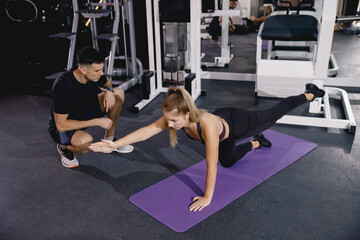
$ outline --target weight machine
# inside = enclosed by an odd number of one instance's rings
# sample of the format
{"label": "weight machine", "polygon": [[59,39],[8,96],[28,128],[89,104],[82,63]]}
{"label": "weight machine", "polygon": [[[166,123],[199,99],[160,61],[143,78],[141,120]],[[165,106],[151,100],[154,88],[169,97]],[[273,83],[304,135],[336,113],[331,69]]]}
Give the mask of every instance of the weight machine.
{"label": "weight machine", "polygon": [[[149,67],[149,72],[145,73],[142,79],[143,95],[143,99],[133,107],[131,111],[138,112],[153,100],[161,93],[166,93],[168,88],[164,83],[164,58],[162,53],[161,42],[165,40],[161,38],[161,32],[164,27],[160,18],[160,4],[164,4],[163,7],[170,5],[180,7],[180,17],[181,21],[186,23],[186,35],[189,35],[187,46],[190,52],[185,58],[190,68],[190,73],[183,72],[185,76],[183,84],[182,84],[175,80],[174,84],[179,85],[183,85],[191,95],[194,101],[201,95],[206,95],[205,91],[201,90],[201,51],[200,27],[201,7],[201,1],[185,0],[177,0],[176,5],[174,0],[153,0],[155,1],[146,0],[147,33],[148,37],[147,41],[148,45]],[[178,9],[168,9],[168,17],[171,18],[172,12],[175,19],[169,20],[173,22],[177,21],[175,15],[179,14]],[[178,57],[164,54],[170,59]],[[176,30],[166,29],[175,34]],[[175,40],[174,42],[168,44],[176,44]],[[163,45],[167,45],[166,41]],[[170,72],[171,76],[174,72]]]}
{"label": "weight machine", "polygon": [[[339,88],[331,87],[324,87],[328,78],[328,70],[330,53],[336,15],[336,1],[317,1],[315,8],[320,16],[308,15],[276,14],[271,16],[261,25],[257,39],[257,69],[255,89],[257,96],[282,98],[297,94],[303,91],[304,87],[307,82],[312,82],[324,89],[326,93],[323,98],[315,99],[310,105],[309,113],[323,114],[324,118],[314,117],[293,116],[287,115],[278,121],[278,123],[332,128],[346,129],[351,133],[355,132],[356,125],[348,97],[346,91]],[[286,58],[286,51],[305,51],[310,50],[289,44],[284,46],[275,44],[279,41],[287,41],[291,42],[296,41],[308,41],[313,42],[312,55],[309,59]],[[343,104],[346,119],[336,119],[332,118],[330,108],[330,97],[340,98]],[[264,40],[269,42],[269,46],[267,56],[263,59],[261,46]],[[275,51],[285,51],[285,55],[278,56]]]}
{"label": "weight machine", "polygon": [[[135,36],[133,13],[133,4],[132,0],[123,1],[115,0],[101,0],[98,2],[93,2],[89,0],[79,10],[79,5],[77,0],[72,0],[73,13],[72,24],[72,28],[71,32],[64,32],[51,35],[50,38],[61,38],[70,40],[67,64],[66,71],[70,70],[74,65],[74,60],[77,36],[78,34],[78,23],[81,16],[89,21],[85,24],[90,26],[92,38],[92,43],[93,47],[99,50],[99,45],[98,41],[102,40],[110,42],[109,54],[106,58],[104,63],[105,73],[107,77],[111,80],[113,85],[120,87],[125,91],[129,88],[140,82],[143,72],[142,62],[136,57]],[[99,34],[98,23],[97,24],[98,19],[110,17],[112,28],[111,32]],[[122,23],[122,35],[124,46],[125,56],[117,56],[119,39],[119,24]],[[126,69],[118,68],[114,68],[115,59],[125,61]],[[45,78],[53,80],[57,78],[62,72],[58,72]],[[127,51],[128,47],[126,43],[129,37],[130,47],[130,57]],[[120,81],[113,79],[117,77],[121,77],[126,81]],[[128,25],[128,36],[125,30]]]}

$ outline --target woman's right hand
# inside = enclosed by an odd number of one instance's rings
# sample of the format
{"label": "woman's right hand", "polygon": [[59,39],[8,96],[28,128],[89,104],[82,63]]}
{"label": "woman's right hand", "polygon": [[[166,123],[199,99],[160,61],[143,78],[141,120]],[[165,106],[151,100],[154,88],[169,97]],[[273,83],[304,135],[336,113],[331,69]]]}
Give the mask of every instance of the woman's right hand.
{"label": "woman's right hand", "polygon": [[116,147],[116,143],[110,140],[106,140],[102,139],[101,142],[92,143],[89,147],[89,149],[95,152],[111,153]]}

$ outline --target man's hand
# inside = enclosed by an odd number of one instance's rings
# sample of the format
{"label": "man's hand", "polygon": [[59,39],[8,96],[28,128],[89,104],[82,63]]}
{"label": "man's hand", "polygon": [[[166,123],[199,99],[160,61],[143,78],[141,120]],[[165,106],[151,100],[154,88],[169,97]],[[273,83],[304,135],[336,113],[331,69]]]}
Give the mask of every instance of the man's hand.
{"label": "man's hand", "polygon": [[101,127],[102,128],[106,129],[110,129],[113,123],[113,121],[111,119],[107,118],[103,117],[105,118],[98,118],[99,123],[97,125]]}
{"label": "man's hand", "polygon": [[189,208],[190,211],[197,211],[197,210],[201,211],[204,207],[208,206],[211,202],[211,199],[207,197],[203,196],[204,197],[198,196],[193,198],[193,202],[194,202]]}
{"label": "man's hand", "polygon": [[104,107],[106,112],[108,112],[115,103],[115,97],[114,93],[110,91],[106,91],[103,99],[103,107]]}

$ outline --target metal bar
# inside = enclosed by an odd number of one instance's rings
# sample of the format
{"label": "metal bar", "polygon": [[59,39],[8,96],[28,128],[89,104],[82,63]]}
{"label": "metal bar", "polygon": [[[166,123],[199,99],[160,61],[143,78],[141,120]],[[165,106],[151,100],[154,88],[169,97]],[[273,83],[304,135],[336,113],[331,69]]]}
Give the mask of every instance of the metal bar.
{"label": "metal bar", "polygon": [[256,74],[237,73],[229,72],[217,72],[203,71],[201,77],[203,79],[220,80],[239,81],[246,81],[255,82],[256,76]]}
{"label": "metal bar", "polygon": [[328,92],[327,92],[325,88],[325,94],[323,98],[324,104],[324,118],[329,119],[331,119],[331,112],[329,98]]}
{"label": "metal bar", "polygon": [[[230,56],[230,47],[228,43],[229,41],[229,19],[226,15],[225,17],[222,17],[221,26],[222,24],[221,47],[221,57],[224,58],[229,58]],[[223,0],[223,4],[222,9],[225,10],[229,10],[229,0]]]}
{"label": "metal bar", "polygon": [[130,39],[130,50],[131,54],[132,70],[133,77],[137,77],[138,74],[136,66],[136,57],[137,59],[136,52],[136,48],[135,31],[134,27],[135,23],[134,24],[133,7],[133,2],[132,0],[128,0],[127,2],[128,18],[129,27]]}
{"label": "metal bar", "polygon": [[125,91],[134,86],[139,82],[137,78],[133,77],[135,78],[132,78],[126,81],[117,87],[124,89],[122,90]]}
{"label": "metal bar", "polygon": [[162,87],[162,66],[161,48],[160,41],[161,43],[160,34],[160,28],[161,30],[160,21],[159,2],[159,0],[154,0],[153,2],[154,18],[155,38],[155,50],[156,68],[156,72],[155,70],[156,76],[157,88]]}
{"label": "metal bar", "polygon": [[126,73],[127,77],[129,74],[128,64],[127,57],[128,59],[127,50],[127,40],[126,36],[125,21],[125,9],[124,5],[121,6],[122,12],[122,19],[123,35],[124,51],[125,57]]}
{"label": "metal bar", "polygon": [[[70,44],[68,56],[67,68],[65,69],[70,70],[73,66],[74,57],[75,51],[77,34],[74,34],[70,36]],[[78,10],[78,5],[77,0],[73,0],[72,2],[73,6],[73,18],[72,29],[72,33],[77,33],[78,23],[79,17]]]}
{"label": "metal bar", "polygon": [[359,79],[353,78],[328,78],[324,81],[324,85],[326,86],[345,87],[360,87],[360,83]]}
{"label": "metal bar", "polygon": [[153,100],[160,94],[162,93],[166,93],[167,92],[167,88],[157,88],[156,90],[150,93],[149,98],[150,99],[145,99],[141,101],[134,106],[139,112],[142,109]]}
{"label": "metal bar", "polygon": [[[155,67],[154,56],[155,58],[154,49],[154,40],[153,35],[154,37],[153,26],[152,6],[152,4],[151,0],[146,0],[146,14],[147,22],[146,20],[147,28],[147,33],[148,39],[147,37],[148,49],[148,54],[149,66],[149,70],[155,72]],[[152,79],[152,81],[150,81],[150,92],[156,91],[155,90],[156,85],[155,82],[155,76],[153,76]]]}
{"label": "metal bar", "polygon": [[[139,79],[140,79],[143,74],[143,66],[141,61],[137,58],[136,59],[137,66],[139,70],[139,75],[138,73]],[[126,68],[125,70],[117,68],[116,69],[115,71],[115,68],[113,72],[114,74],[112,75],[117,76],[121,76],[119,75],[120,73],[125,72],[126,72]],[[124,56],[115,56],[114,60],[125,60],[128,59]],[[117,72],[118,70],[119,74],[116,74],[116,70]],[[105,59],[105,65],[106,63],[107,59],[106,61]]]}
{"label": "metal bar", "polygon": [[[349,99],[346,91],[342,89],[336,88],[332,88],[333,91],[338,91],[341,96],[344,110],[346,117],[349,121],[350,123],[350,127],[355,127],[356,125],[355,119],[352,111]],[[328,87],[327,89],[329,89]],[[350,128],[349,130],[351,130]]]}
{"label": "metal bar", "polygon": [[235,16],[239,16],[241,15],[240,10],[215,10],[214,12],[210,13],[203,13],[202,12],[201,17],[207,17],[224,16],[230,16],[228,17]]}
{"label": "metal bar", "polygon": [[349,129],[350,127],[350,122],[349,120],[341,119],[329,119],[317,117],[296,116],[290,115],[285,115],[275,123],[283,124],[287,124],[305,126],[310,126],[319,127],[330,128]]}
{"label": "metal bar", "polygon": [[148,38],[147,38],[149,57],[148,55],[149,65],[149,69],[150,71],[154,71],[155,70],[154,55],[155,57],[154,50],[154,42],[153,35],[154,37],[153,28],[152,9],[152,7],[151,0],[146,0],[146,14],[147,22],[146,20],[147,28],[147,34]]}
{"label": "metal bar", "polygon": [[116,52],[117,40],[119,24],[120,13],[119,10],[119,2],[118,0],[114,0],[114,9],[115,17],[113,23],[113,28],[112,32],[115,36],[109,40],[111,40],[111,47],[109,55],[109,62],[107,71],[108,77],[109,75],[111,79],[112,78],[114,63]]}
{"label": "metal bar", "polygon": [[192,0],[193,4],[194,4],[191,11],[192,11],[191,25],[195,27],[195,35],[190,36],[195,38],[194,45],[191,47],[193,47],[191,51],[195,53],[195,59],[194,57],[195,62],[191,64],[195,64],[195,71],[192,73],[195,73],[196,77],[194,84],[191,86],[194,86],[192,97],[194,101],[196,100],[199,95],[200,97],[201,91],[201,71],[202,73],[201,66],[201,40],[200,36],[201,30],[201,0]]}
{"label": "metal bar", "polygon": [[92,39],[93,47],[99,51],[98,42],[96,38],[95,40],[95,36],[97,36],[96,21],[96,19],[95,18],[91,18],[90,21],[90,27],[92,35]]}
{"label": "metal bar", "polygon": [[347,22],[360,21],[360,16],[353,15],[355,16],[344,16],[338,17],[336,18],[336,22]]}
{"label": "metal bar", "polygon": [[336,16],[336,1],[323,1],[323,6],[321,19],[319,28],[317,53],[316,55],[314,69],[314,79],[325,80],[327,79],[329,60],[329,56],[330,56],[333,38],[334,32],[334,24]]}

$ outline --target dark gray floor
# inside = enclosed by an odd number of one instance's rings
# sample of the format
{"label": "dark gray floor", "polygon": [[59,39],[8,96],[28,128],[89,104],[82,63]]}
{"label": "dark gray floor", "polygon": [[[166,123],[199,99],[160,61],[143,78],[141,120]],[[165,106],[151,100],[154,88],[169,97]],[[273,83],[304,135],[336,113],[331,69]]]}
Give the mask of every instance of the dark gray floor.
{"label": "dark gray floor", "polygon": [[357,35],[345,34],[342,32],[334,32],[334,37],[332,47],[332,51],[339,66],[339,69],[337,77],[360,79],[360,39]]}
{"label": "dark gray floor", "polygon": [[[255,43],[256,41],[257,33],[250,33],[246,35],[229,35],[229,44],[234,45],[231,49],[231,54],[234,54],[234,58],[230,62],[228,68],[220,67],[209,67],[206,69],[207,71],[226,72],[249,73],[256,73],[256,47]],[[202,59],[202,63],[206,62],[215,63],[215,57],[221,57],[221,46],[212,41],[208,39],[203,39],[201,43],[202,49],[202,53],[205,53],[205,55]]]}
{"label": "dark gray floor", "polygon": [[[71,170],[62,167],[56,149],[47,132],[47,121],[49,112],[50,98],[47,91],[29,94],[26,90],[21,93],[7,91],[1,93],[0,102],[0,236],[0,240],[31,239],[110,239],[259,239],[360,239],[360,159],[360,143],[358,133],[354,136],[340,130],[329,132],[322,128],[276,125],[271,129],[317,143],[318,147],[313,151],[282,171],[184,233],[176,233],[139,209],[128,201],[129,196],[205,158],[202,144],[190,140],[180,131],[179,146],[173,150],[169,145],[166,131],[145,142],[135,144],[135,151],[130,154],[111,154],[89,153],[77,156],[81,167]],[[254,98],[254,83],[202,80],[203,88],[207,90],[207,96],[197,99],[197,105],[211,111],[219,107],[228,106],[252,108],[267,108],[279,101],[275,99]],[[160,106],[165,95],[161,95],[138,114],[132,114],[125,108],[121,116],[116,130],[119,137],[155,120],[161,115]],[[136,88],[126,92],[126,107],[131,106],[140,99],[140,90]],[[360,117],[360,98],[358,93],[349,93],[357,123]],[[97,141],[103,136],[103,129],[93,128],[89,130]],[[304,115],[308,109],[306,104],[293,112]]]}

